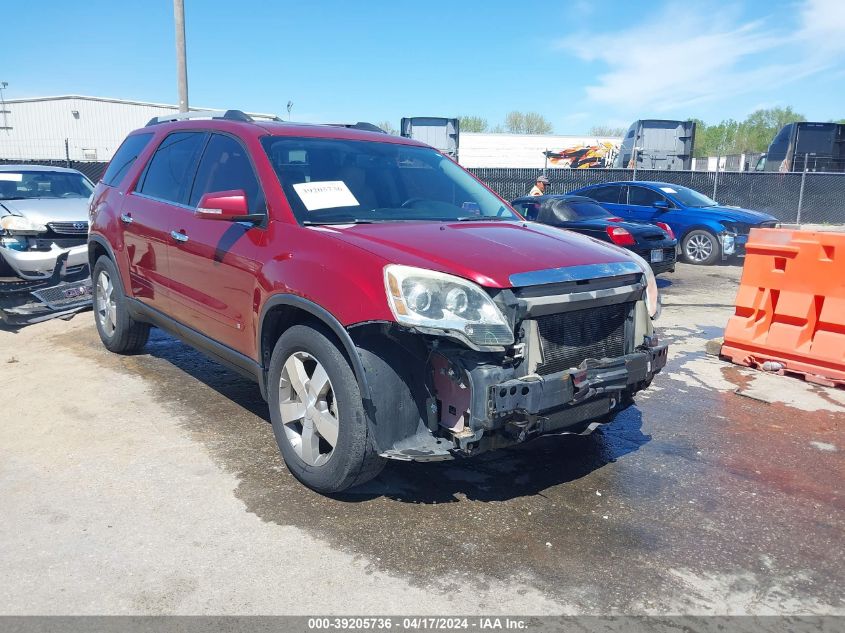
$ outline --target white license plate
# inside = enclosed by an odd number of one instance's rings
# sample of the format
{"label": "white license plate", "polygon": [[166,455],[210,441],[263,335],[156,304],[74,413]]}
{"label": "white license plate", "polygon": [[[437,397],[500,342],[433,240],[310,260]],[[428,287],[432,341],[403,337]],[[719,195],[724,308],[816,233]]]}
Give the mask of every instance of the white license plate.
{"label": "white license plate", "polygon": [[662,249],[652,249],[650,255],[650,262],[654,263],[664,262],[664,253]]}

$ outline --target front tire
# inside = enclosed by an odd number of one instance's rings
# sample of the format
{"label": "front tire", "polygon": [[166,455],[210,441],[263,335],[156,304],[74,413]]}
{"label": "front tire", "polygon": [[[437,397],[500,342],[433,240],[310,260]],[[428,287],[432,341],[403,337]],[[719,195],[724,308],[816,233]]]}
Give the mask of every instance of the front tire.
{"label": "front tire", "polygon": [[102,255],[95,264],[92,275],[93,287],[93,302],[96,327],[102,342],[108,350],[121,354],[133,354],[141,350],[148,341],[150,326],[133,320],[129,314],[120,276],[112,260]]}
{"label": "front tire", "polygon": [[378,475],[386,461],[378,455],[372,441],[359,387],[354,372],[329,333],[319,326],[296,325],[286,330],[276,343],[270,362],[268,381],[268,395],[273,431],[282,456],[291,473],[305,485],[321,493],[335,493],[365,482]]}
{"label": "front tire", "polygon": [[682,249],[685,260],[689,263],[697,265],[714,265],[721,257],[721,247],[717,236],[706,230],[692,230],[684,238],[682,244]]}

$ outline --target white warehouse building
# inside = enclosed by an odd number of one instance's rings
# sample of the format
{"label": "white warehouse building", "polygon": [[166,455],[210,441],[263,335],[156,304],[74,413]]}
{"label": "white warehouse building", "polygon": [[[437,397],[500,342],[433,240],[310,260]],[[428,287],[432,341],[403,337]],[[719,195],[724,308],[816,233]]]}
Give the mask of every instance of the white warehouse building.
{"label": "white warehouse building", "polygon": [[[0,116],[0,159],[33,160],[108,161],[129,131],[145,126],[151,118],[178,113],[178,106],[173,105],[109,98],[73,95],[4,100]],[[249,113],[256,118],[274,118],[272,114]],[[191,108],[191,110],[204,110],[213,108]]]}

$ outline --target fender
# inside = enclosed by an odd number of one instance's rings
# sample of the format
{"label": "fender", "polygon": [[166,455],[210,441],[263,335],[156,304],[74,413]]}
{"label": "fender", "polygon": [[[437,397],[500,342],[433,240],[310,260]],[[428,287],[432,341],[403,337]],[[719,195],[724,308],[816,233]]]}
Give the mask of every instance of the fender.
{"label": "fender", "polygon": [[689,233],[694,230],[705,230],[715,235],[718,235],[726,230],[723,226],[714,220],[714,225],[718,226],[718,228],[705,223],[699,222],[688,227],[684,231],[682,235],[676,237],[679,243],[679,245]]}
{"label": "fender", "polygon": [[[286,293],[270,295],[262,307],[257,337],[257,350],[262,350],[263,333],[266,316],[269,310],[280,305],[298,308],[307,312],[329,327],[342,343],[352,365],[360,390],[365,409],[372,420],[372,399],[365,371],[357,349],[349,333],[339,321],[329,312],[317,304],[298,295]],[[263,372],[262,390],[266,395],[268,367],[263,356],[260,360]]]}
{"label": "fender", "polygon": [[95,262],[92,260],[91,253],[91,244],[95,243],[105,249],[110,259],[114,262],[115,266],[118,266],[118,261],[110,244],[104,237],[99,234],[89,234],[88,240],[89,260],[90,269],[93,272]]}

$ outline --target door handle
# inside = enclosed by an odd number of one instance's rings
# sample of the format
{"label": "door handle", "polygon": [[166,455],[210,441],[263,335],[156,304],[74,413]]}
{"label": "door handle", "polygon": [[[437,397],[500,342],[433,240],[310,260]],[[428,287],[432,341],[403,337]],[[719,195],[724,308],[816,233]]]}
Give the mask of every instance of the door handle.
{"label": "door handle", "polygon": [[127,224],[131,224],[134,221],[130,214],[124,213],[120,215],[120,219],[123,223]]}
{"label": "door handle", "polygon": [[170,234],[173,239],[177,241],[182,243],[187,242],[189,238],[186,234],[173,230]]}

